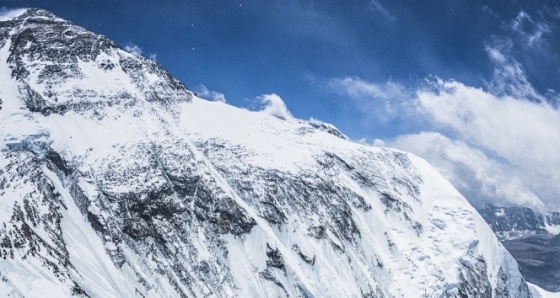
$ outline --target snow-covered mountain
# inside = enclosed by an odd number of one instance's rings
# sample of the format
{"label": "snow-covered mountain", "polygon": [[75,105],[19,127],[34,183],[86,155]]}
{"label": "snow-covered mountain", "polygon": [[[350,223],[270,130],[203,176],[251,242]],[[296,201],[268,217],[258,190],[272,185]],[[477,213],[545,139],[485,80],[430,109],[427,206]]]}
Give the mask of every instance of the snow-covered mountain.
{"label": "snow-covered mountain", "polygon": [[505,240],[512,239],[535,234],[550,234],[551,237],[560,233],[560,212],[551,212],[544,214],[535,211],[530,208],[513,206],[511,207],[499,207],[489,204],[487,204],[477,209],[481,215],[495,232],[501,240]]}
{"label": "snow-covered mountain", "polygon": [[0,296],[31,297],[62,296],[101,297],[188,297],[193,296],[250,297],[532,297],[515,261],[474,208],[430,165],[414,155],[396,150],[365,146],[351,141],[330,124],[294,119],[288,113],[254,112],[200,99],[152,61],[123,51],[113,42],[39,9],[30,9],[11,20],[0,22]]}

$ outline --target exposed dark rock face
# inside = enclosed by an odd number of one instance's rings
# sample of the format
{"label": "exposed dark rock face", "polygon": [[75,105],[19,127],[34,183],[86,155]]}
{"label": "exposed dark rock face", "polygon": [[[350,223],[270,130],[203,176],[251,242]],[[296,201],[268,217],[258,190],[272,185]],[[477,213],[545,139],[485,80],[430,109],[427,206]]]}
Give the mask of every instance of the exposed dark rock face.
{"label": "exposed dark rock face", "polygon": [[[37,9],[30,9],[22,15],[10,21],[0,23],[0,34],[3,38],[0,44],[10,43],[10,53],[8,60],[12,70],[12,76],[20,83],[19,88],[29,110],[47,115],[54,113],[63,114],[69,111],[91,111],[91,109],[109,105],[134,105],[141,98],[150,101],[168,101],[172,100],[189,101],[193,95],[183,84],[150,60],[123,52],[118,45],[104,36],[92,33],[68,21],[58,18],[48,11]],[[83,63],[88,63],[103,73],[109,74],[123,71],[131,81],[118,82],[124,87],[106,92],[92,84],[72,85],[73,82],[82,80],[87,81],[92,79],[84,72]],[[133,94],[126,84],[131,84],[139,91]],[[157,78],[153,82],[150,78]]]}
{"label": "exposed dark rock face", "polygon": [[3,218],[3,225],[0,229],[0,257],[4,260],[28,259],[30,263],[36,262],[53,273],[56,278],[67,285],[78,296],[87,296],[71,277],[73,267],[69,260],[69,257],[63,237],[61,227],[61,215],[59,211],[65,205],[61,202],[60,195],[55,189],[50,181],[43,173],[40,168],[41,163],[32,153],[23,151],[19,152],[2,152],[3,160],[9,161],[0,168],[0,198],[11,200],[15,189],[26,190],[18,194],[22,196],[22,201],[17,201],[13,203],[11,219]]}
{"label": "exposed dark rock face", "polygon": [[[458,297],[471,297],[492,298],[492,286],[486,277],[487,273],[487,268],[486,261],[482,258],[472,259],[474,258],[464,258],[462,261],[463,271],[460,275],[461,282],[458,291]],[[507,297],[509,294],[505,292],[498,297]],[[503,287],[499,283],[496,289]],[[481,282],[472,282],[474,281],[483,281]],[[500,272],[504,272],[501,269]]]}
{"label": "exposed dark rock face", "polygon": [[310,126],[316,129],[327,132],[328,133],[343,139],[348,139],[344,134],[335,127],[333,125],[315,120],[313,120],[309,122]]}

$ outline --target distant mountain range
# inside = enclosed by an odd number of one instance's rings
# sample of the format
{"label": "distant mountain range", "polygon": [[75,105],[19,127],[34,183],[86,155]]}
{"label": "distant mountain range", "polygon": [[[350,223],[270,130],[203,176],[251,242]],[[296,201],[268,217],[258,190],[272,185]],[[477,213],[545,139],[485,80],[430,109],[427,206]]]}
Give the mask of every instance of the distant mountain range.
{"label": "distant mountain range", "polygon": [[529,208],[519,207],[497,207],[490,204],[478,210],[502,241],[505,246],[518,262],[523,275],[527,280],[549,291],[560,292],[560,213],[552,212],[544,215]]}

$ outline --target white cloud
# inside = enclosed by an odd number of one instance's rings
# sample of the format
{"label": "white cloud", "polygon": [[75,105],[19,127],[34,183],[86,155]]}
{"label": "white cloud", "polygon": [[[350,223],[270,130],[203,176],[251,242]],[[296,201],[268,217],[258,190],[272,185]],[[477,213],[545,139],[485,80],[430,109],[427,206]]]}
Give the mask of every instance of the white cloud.
{"label": "white cloud", "polygon": [[401,84],[390,81],[380,84],[366,81],[356,77],[335,78],[329,82],[329,87],[339,93],[347,96],[354,101],[354,102],[362,112],[378,117],[379,120],[385,121],[408,112],[413,102],[414,94],[408,90]]}
{"label": "white cloud", "polygon": [[265,94],[259,97],[259,98],[264,106],[263,112],[275,117],[282,119],[287,120],[293,119],[293,117],[287,108],[286,104],[284,102],[281,97],[275,94]]}
{"label": "white cloud", "polygon": [[519,178],[520,173],[510,166],[490,157],[480,149],[474,148],[460,140],[452,140],[437,132],[423,132],[418,134],[404,135],[399,137],[390,145],[398,148],[412,152],[425,158],[434,166],[439,169],[450,182],[475,205],[481,205],[488,202],[501,206],[519,205],[533,208],[537,210],[543,210],[545,205],[542,201],[531,189],[527,187],[526,182]]}
{"label": "white cloud", "polygon": [[16,9],[9,9],[5,7],[0,7],[0,21],[7,21],[19,16],[27,11],[27,9],[20,8]]}
{"label": "white cloud", "polygon": [[558,200],[560,196],[560,155],[557,150],[560,146],[560,111],[543,102],[536,102],[510,96],[497,96],[487,91],[465,85],[459,82],[437,80],[433,85],[431,90],[422,90],[417,93],[419,108],[426,118],[431,119],[433,129],[446,133],[447,137],[439,133],[423,133],[398,137],[392,145],[416,153],[436,165],[452,183],[466,194],[472,202],[490,201],[496,204],[503,203],[534,207],[541,209],[545,206],[560,208]]}
{"label": "white cloud", "polygon": [[205,99],[213,101],[226,102],[226,98],[224,94],[219,92],[210,90],[203,84],[202,84],[197,87],[195,91],[199,97],[205,98]]}

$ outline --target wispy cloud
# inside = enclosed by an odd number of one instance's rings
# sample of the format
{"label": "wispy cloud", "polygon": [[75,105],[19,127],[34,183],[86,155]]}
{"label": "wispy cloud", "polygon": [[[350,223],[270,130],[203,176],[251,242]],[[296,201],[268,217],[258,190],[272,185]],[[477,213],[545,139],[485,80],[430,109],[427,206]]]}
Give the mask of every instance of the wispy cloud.
{"label": "wispy cloud", "polygon": [[510,22],[509,27],[522,38],[525,44],[529,47],[541,47],[545,42],[544,35],[552,32],[550,27],[548,23],[543,19],[539,20],[535,20],[526,12],[522,10],[518,14],[514,19]]}
{"label": "wispy cloud", "polygon": [[353,31],[348,28],[343,24],[335,19],[332,15],[323,11],[311,2],[305,1],[289,0],[282,3],[282,10],[278,12],[281,17],[277,19],[277,26],[281,27],[288,33],[300,37],[311,38],[311,39],[329,43],[336,46],[341,46],[348,47],[356,42]]}
{"label": "wispy cloud", "polygon": [[344,78],[333,79],[330,83],[331,87],[338,88],[353,98],[362,98],[366,97],[384,101],[392,101],[403,97],[407,93],[405,88],[400,84],[390,81],[381,84],[370,82],[363,80],[358,77],[346,77]]}
{"label": "wispy cloud", "polygon": [[224,94],[219,92],[210,90],[203,84],[201,84],[195,88],[195,91],[199,97],[201,97],[205,99],[213,101],[226,102],[226,98]]}
{"label": "wispy cloud", "polygon": [[481,9],[482,9],[482,11],[494,17],[498,18],[499,16],[487,5],[483,5]]}
{"label": "wispy cloud", "polygon": [[415,96],[412,92],[400,84],[390,80],[384,83],[374,83],[363,80],[358,77],[333,78],[328,84],[333,91],[351,98],[362,112],[378,117],[386,121],[405,112],[411,108],[410,104],[414,102],[410,100]]}
{"label": "wispy cloud", "polygon": [[508,95],[517,98],[522,98],[542,102],[546,100],[544,96],[540,95],[533,87],[529,81],[521,64],[510,54],[512,50],[512,42],[509,40],[501,40],[497,39],[486,46],[485,50],[488,55],[490,61],[493,65],[494,69],[491,80],[486,85],[493,94],[502,95]]}
{"label": "wispy cloud", "polygon": [[396,16],[392,14],[381,4],[380,0],[371,0],[370,4],[370,8],[371,10],[379,12],[384,18],[385,20],[390,21],[394,21],[396,20]]}

